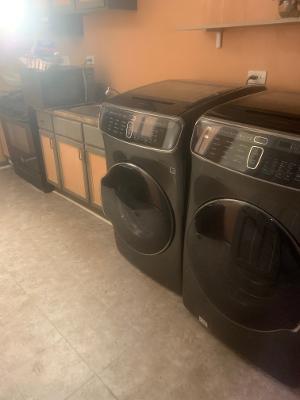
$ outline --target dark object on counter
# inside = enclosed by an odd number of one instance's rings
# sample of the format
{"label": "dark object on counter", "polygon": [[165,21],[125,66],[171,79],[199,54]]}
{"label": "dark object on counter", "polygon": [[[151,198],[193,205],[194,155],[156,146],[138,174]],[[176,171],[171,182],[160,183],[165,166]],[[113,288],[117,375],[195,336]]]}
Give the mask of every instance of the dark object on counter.
{"label": "dark object on counter", "polygon": [[32,184],[44,192],[49,192],[53,190],[53,186],[48,184],[45,173],[40,142],[39,138],[35,112],[32,108],[28,107],[25,102],[21,91],[16,91],[0,97],[0,115],[10,156],[16,173],[24,179]]}
{"label": "dark object on counter", "polygon": [[42,71],[34,69],[25,68],[21,71],[22,85],[25,100],[27,104],[35,108],[46,108],[77,105],[87,103],[91,103],[95,101],[95,81],[93,68],[77,66],[53,66],[46,71]]}
{"label": "dark object on counter", "polygon": [[279,13],[281,17],[285,18],[298,17],[300,14],[300,1],[298,0],[279,0]]}
{"label": "dark object on counter", "polygon": [[183,299],[185,305],[208,330],[244,357],[288,385],[299,386],[300,382],[300,141],[300,94],[266,91],[226,103],[209,111],[196,124],[191,145],[192,157],[191,185],[188,208],[183,269]]}

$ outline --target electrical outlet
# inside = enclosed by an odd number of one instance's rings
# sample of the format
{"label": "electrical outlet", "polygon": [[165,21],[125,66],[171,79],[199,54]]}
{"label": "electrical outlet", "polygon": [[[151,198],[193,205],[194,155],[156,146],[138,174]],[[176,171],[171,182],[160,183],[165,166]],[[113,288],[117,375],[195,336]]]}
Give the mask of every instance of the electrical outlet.
{"label": "electrical outlet", "polygon": [[88,65],[94,65],[95,63],[95,56],[93,55],[89,55],[85,57],[85,63]]}
{"label": "electrical outlet", "polygon": [[[262,85],[266,84],[267,76],[267,71],[258,71],[250,70],[252,71],[248,71],[248,82],[249,85],[253,84]],[[252,76],[257,76],[257,79],[249,79]]]}

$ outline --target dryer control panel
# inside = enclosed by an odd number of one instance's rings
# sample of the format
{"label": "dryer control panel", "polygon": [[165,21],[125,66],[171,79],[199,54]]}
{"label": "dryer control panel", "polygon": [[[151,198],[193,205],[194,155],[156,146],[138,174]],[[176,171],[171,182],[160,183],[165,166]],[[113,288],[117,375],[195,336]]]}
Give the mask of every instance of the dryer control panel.
{"label": "dryer control panel", "polygon": [[183,126],[181,119],[165,116],[145,113],[110,105],[103,105],[101,110],[100,125],[101,130],[109,135],[126,142],[154,149],[167,150],[172,150],[178,142]]}
{"label": "dryer control panel", "polygon": [[196,125],[193,137],[192,146],[193,152],[210,161],[226,168],[264,180],[285,186],[300,189],[300,138],[296,135],[256,129],[245,126],[238,126],[225,121],[221,122],[212,121],[203,117]]}

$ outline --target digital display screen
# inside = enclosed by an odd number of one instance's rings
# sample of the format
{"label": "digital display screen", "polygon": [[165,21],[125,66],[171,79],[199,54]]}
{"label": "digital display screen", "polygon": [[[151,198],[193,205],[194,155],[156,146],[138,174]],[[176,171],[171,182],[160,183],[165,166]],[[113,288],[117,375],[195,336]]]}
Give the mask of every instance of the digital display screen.
{"label": "digital display screen", "polygon": [[143,122],[141,134],[142,137],[146,137],[148,138],[152,137],[153,133],[153,130],[157,122],[157,118],[155,117],[146,117]]}

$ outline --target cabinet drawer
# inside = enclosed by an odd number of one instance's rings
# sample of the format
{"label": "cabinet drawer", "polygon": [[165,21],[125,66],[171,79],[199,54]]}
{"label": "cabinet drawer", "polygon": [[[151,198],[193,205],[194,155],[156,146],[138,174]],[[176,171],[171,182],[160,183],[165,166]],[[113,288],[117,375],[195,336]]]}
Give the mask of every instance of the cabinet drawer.
{"label": "cabinet drawer", "polygon": [[103,135],[100,129],[98,128],[87,125],[83,125],[83,129],[85,144],[90,146],[94,146],[99,148],[104,149]]}
{"label": "cabinet drawer", "polygon": [[75,3],[76,9],[82,10],[89,9],[104,8],[106,5],[106,1],[104,0],[75,0]]}
{"label": "cabinet drawer", "polygon": [[53,131],[52,117],[49,113],[42,111],[37,111],[37,119],[38,127],[44,129],[51,131]]}
{"label": "cabinet drawer", "polygon": [[81,124],[77,122],[58,117],[54,117],[53,120],[54,130],[56,134],[70,138],[79,142],[83,142],[82,129]]}

